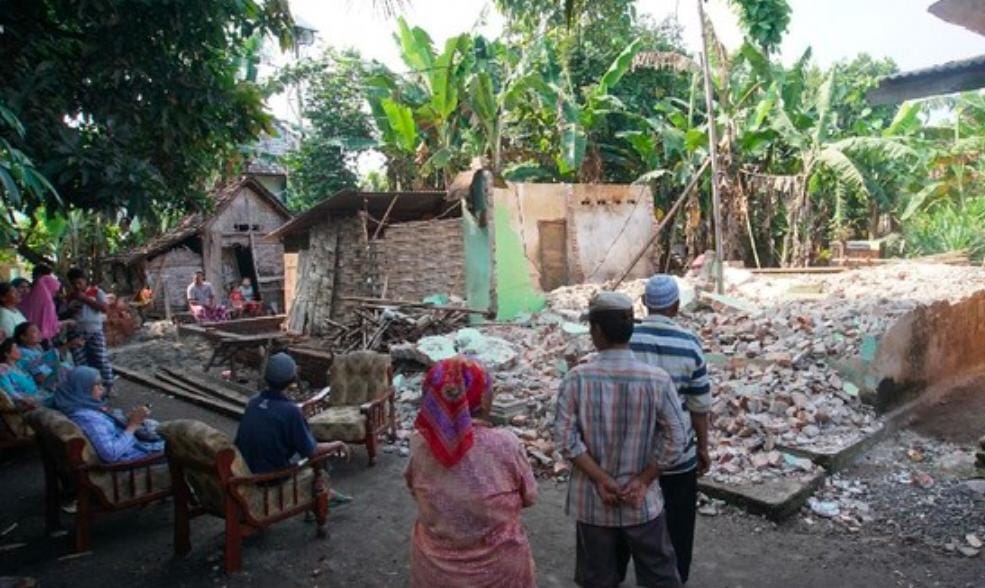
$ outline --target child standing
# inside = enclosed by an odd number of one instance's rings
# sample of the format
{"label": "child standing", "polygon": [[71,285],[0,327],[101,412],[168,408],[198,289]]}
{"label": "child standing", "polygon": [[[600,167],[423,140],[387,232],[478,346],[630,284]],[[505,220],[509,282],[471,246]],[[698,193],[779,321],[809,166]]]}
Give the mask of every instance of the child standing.
{"label": "child standing", "polygon": [[69,306],[75,311],[76,328],[85,339],[83,354],[87,365],[99,370],[107,396],[111,394],[113,382],[113,371],[108,355],[104,327],[108,306],[106,293],[96,286],[90,285],[84,272],[78,268],[73,268],[67,273],[71,289],[69,296]]}

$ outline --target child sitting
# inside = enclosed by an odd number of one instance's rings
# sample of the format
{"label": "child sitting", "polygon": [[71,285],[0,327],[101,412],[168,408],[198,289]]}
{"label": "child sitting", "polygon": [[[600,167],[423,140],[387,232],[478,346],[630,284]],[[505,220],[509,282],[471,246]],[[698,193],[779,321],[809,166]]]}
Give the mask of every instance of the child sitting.
{"label": "child sitting", "polygon": [[26,322],[18,326],[15,330],[13,338],[21,353],[21,358],[18,362],[18,366],[26,373],[34,378],[35,383],[48,391],[53,392],[58,383],[58,375],[60,364],[57,350],[53,348],[46,351],[42,345],[42,337],[40,329],[34,323]]}

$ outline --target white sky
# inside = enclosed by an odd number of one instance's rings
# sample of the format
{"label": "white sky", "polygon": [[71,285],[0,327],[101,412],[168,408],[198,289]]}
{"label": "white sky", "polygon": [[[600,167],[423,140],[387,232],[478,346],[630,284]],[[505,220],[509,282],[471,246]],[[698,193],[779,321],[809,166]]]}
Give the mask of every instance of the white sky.
{"label": "white sky", "polygon": [[[903,70],[919,68],[985,53],[985,38],[940,20],[926,11],[933,0],[788,0],[792,7],[792,20],[782,47],[783,61],[792,62],[809,46],[813,47],[815,59],[822,67],[865,51],[876,57],[888,56],[894,58]],[[370,0],[289,0],[294,15],[317,28],[320,42],[358,48],[366,57],[378,59],[395,69],[400,69],[401,63],[392,35],[396,24],[373,12]],[[502,20],[488,0],[412,0],[404,15],[412,25],[422,26],[439,44],[450,36],[476,28],[492,36],[501,29]],[[685,28],[685,40],[693,51],[700,44],[695,0],[638,0],[638,10],[659,20],[676,13]],[[723,41],[734,47],[742,40],[736,20],[725,0],[711,0],[706,6]]]}

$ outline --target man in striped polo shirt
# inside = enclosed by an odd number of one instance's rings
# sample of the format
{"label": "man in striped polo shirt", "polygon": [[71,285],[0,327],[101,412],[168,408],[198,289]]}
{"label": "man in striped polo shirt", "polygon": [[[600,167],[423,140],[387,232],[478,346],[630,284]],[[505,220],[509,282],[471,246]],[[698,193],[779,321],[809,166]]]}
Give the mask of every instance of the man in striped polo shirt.
{"label": "man in striped polo shirt", "polygon": [[639,586],[670,588],[681,586],[667,529],[660,487],[656,482],[663,467],[679,462],[686,441],[682,409],[668,373],[635,359],[628,346],[633,330],[632,301],[625,295],[605,291],[591,301],[588,317],[592,340],[599,352],[594,359],[571,370],[559,388],[555,421],[555,442],[562,455],[573,463],[565,510],[577,520],[576,583],[583,587],[600,588],[616,587],[625,579],[629,558],[633,559]]}
{"label": "man in striped polo shirt", "polygon": [[669,534],[677,557],[678,570],[682,581],[687,583],[692,555],[697,503],[697,478],[707,472],[710,465],[708,445],[708,414],[711,404],[710,386],[701,344],[697,336],[674,321],[679,309],[679,288],[673,276],[662,274],[651,277],[647,283],[643,301],[650,315],[634,329],[630,347],[639,360],[664,370],[671,376],[684,412],[687,440],[682,459],[662,472],[659,481],[664,496]]}

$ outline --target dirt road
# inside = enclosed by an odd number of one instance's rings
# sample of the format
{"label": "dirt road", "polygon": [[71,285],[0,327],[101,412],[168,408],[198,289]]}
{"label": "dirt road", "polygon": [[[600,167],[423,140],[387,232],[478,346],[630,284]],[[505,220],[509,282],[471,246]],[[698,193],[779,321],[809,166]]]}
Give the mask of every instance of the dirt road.
{"label": "dirt road", "polygon": [[[329,538],[316,540],[312,524],[299,519],[282,524],[245,543],[243,572],[230,578],[220,572],[223,523],[218,518],[193,520],[192,554],[177,560],[172,555],[172,506],[169,502],[136,511],[111,515],[97,521],[93,535],[95,552],[79,557],[59,560],[68,554],[68,538],[44,538],[42,514],[42,472],[36,452],[4,457],[0,469],[0,531],[17,522],[17,527],[0,538],[0,548],[22,542],[23,547],[0,551],[0,575],[35,576],[47,587],[89,587],[264,586],[397,587],[407,585],[408,539],[415,512],[400,475],[406,459],[396,453],[382,454],[378,467],[366,468],[364,450],[356,448],[352,462],[335,467],[335,486],[356,496],[356,502],[331,512]],[[695,567],[691,587],[769,588],[934,586],[985,588],[985,557],[965,558],[902,539],[865,532],[854,534],[818,525],[808,528],[798,517],[780,526],[728,509],[721,516],[699,519]],[[574,540],[573,523],[563,515],[564,487],[549,481],[541,483],[541,501],[525,515],[538,568],[540,587],[572,587]],[[158,419],[182,417],[204,419],[227,432],[235,431],[235,423],[124,382],[118,388],[121,406],[152,400]]]}

